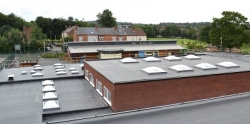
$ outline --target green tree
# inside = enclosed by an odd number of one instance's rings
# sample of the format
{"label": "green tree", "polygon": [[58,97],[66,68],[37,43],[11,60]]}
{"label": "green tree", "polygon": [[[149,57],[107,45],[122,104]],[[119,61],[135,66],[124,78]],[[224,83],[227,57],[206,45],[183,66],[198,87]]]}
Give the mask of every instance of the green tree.
{"label": "green tree", "polygon": [[64,42],[72,42],[73,41],[73,37],[69,36],[64,38]]}
{"label": "green tree", "polygon": [[42,33],[42,29],[36,25],[34,25],[31,33],[32,35],[32,37],[30,38],[37,40],[41,40],[46,38],[46,35]]}
{"label": "green tree", "polygon": [[209,34],[211,41],[212,45],[216,45],[218,47],[226,48],[230,48],[230,52],[231,50],[231,48],[235,47],[239,48],[240,46],[241,48],[244,43],[249,43],[250,37],[249,26],[249,22],[247,22],[247,18],[241,14],[237,12],[225,11],[222,12],[222,17],[220,18],[213,18],[213,23],[212,21],[211,28]]}
{"label": "green tree", "polygon": [[162,33],[163,36],[166,37],[179,37],[181,34],[180,28],[177,26],[172,24],[170,25],[166,25]]}
{"label": "green tree", "polygon": [[204,27],[206,28],[201,29],[200,38],[201,41],[205,41],[206,43],[210,44],[211,42],[209,35],[209,33],[211,28],[210,24],[209,26]]}
{"label": "green tree", "polygon": [[52,31],[52,19],[50,18],[45,18],[41,16],[38,16],[35,21],[37,25],[41,28],[43,33],[46,34],[47,38],[51,37],[50,36],[50,31]]}
{"label": "green tree", "polygon": [[116,18],[114,17],[113,16],[112,12],[108,9],[105,10],[101,13],[99,13],[95,16],[97,16],[97,20],[98,24],[102,27],[113,27],[117,25]]}

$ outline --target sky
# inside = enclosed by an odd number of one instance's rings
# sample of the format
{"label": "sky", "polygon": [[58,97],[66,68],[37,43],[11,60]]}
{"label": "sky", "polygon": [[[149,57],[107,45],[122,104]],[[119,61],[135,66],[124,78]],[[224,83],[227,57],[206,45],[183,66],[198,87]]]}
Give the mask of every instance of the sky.
{"label": "sky", "polygon": [[103,12],[103,10],[108,9],[112,12],[114,17],[116,17],[118,22],[125,22],[153,24],[158,24],[162,22],[173,22],[177,23],[190,22],[212,22],[213,17],[220,18],[223,11],[233,11],[238,12],[245,16],[245,17],[250,18],[250,11],[249,6],[250,1],[246,0],[180,0],[118,0],[20,0],[0,0],[0,11],[6,15],[12,13],[16,15],[21,17],[27,21],[34,21],[38,15],[39,16],[54,18],[61,18],[61,17],[66,19],[71,16],[80,20],[84,19],[86,21],[92,21],[97,19],[96,15]]}

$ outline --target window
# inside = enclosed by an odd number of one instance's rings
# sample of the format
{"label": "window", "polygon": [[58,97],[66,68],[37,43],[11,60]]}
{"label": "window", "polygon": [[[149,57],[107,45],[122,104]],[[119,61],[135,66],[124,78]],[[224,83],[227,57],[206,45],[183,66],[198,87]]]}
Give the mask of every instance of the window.
{"label": "window", "polygon": [[122,37],[119,37],[119,41],[122,41]]}
{"label": "window", "polygon": [[103,41],[104,39],[104,37],[103,36],[99,36],[100,41]]}
{"label": "window", "polygon": [[89,80],[89,71],[85,69],[85,76],[86,80],[90,81]]}
{"label": "window", "polygon": [[92,74],[90,72],[89,75],[90,81],[89,79],[90,84],[94,87],[94,78]]}
{"label": "window", "polygon": [[79,41],[83,41],[83,37],[81,36],[79,36]]}
{"label": "window", "polygon": [[112,40],[115,41],[116,41],[116,37],[112,37]]}
{"label": "window", "polygon": [[96,78],[96,89],[101,96],[102,94],[102,83],[98,80]]}
{"label": "window", "polygon": [[140,38],[137,40],[141,41],[141,38]]}
{"label": "window", "polygon": [[111,107],[111,94],[110,90],[108,90],[104,85],[104,98]]}

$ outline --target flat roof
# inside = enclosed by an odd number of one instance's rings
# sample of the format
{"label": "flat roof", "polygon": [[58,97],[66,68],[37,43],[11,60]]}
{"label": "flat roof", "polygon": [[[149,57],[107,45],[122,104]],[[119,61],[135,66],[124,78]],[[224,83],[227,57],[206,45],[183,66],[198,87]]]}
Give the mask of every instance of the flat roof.
{"label": "flat roof", "polygon": [[42,81],[27,81],[15,83],[8,83],[0,84],[0,100],[1,98],[0,107],[1,115],[0,122],[6,124],[16,124],[14,123],[25,124],[29,123],[36,124],[41,123],[49,121],[57,121],[67,119],[71,119],[88,116],[93,116],[99,114],[106,114],[112,112],[108,105],[96,91],[90,85],[85,79],[81,78],[72,78],[68,79],[58,79],[54,80],[56,91],[58,98],[60,109],[48,110],[44,111],[42,107],[43,102],[42,91]]}
{"label": "flat roof", "polygon": [[100,50],[120,49],[124,51],[139,51],[143,50],[147,51],[164,50],[171,50],[186,49],[181,46],[176,44],[130,44],[128,45],[101,45],[83,46],[68,46],[70,53],[97,53],[99,49]]}
{"label": "flat roof", "polygon": [[[181,61],[171,61],[160,58],[162,60],[159,62],[149,62],[145,61],[142,59],[135,59],[139,61],[137,62],[139,63],[124,63],[120,62],[120,58],[119,60],[105,60],[84,61],[87,63],[97,71],[113,83],[115,84],[120,83],[138,82],[142,81],[159,80],[166,79],[170,79],[186,77],[202,76],[209,75],[222,74],[240,72],[250,71],[250,67],[248,62],[241,61],[229,58],[215,57],[207,55],[203,55],[202,54],[201,59],[193,60],[189,60],[184,58],[183,57]],[[226,61],[232,62],[239,65],[241,67],[231,68],[226,68],[219,66],[215,66],[219,68],[215,70],[204,70],[194,67],[194,65],[202,63],[208,63],[214,65],[221,62],[225,62]],[[159,74],[154,74],[150,75],[142,71],[141,70],[141,69],[152,66],[158,67],[166,71],[167,71],[167,73]],[[185,72],[178,72],[168,68],[172,66],[182,64],[188,66],[194,70],[195,71]]]}
{"label": "flat roof", "polygon": [[[80,65],[82,64],[62,64],[64,65],[67,73],[66,75],[57,75],[55,71],[56,70],[53,65],[47,66],[40,66],[44,69],[36,72],[44,73],[43,74],[43,76],[34,77],[33,78],[31,73],[30,75],[30,70],[31,72],[34,68],[33,66],[29,67],[12,68],[4,69],[0,72],[0,83],[12,82],[23,81],[36,80],[53,79],[69,77],[77,77],[85,75]],[[79,74],[71,74],[71,71],[70,73],[69,68],[76,68],[77,71],[79,71]],[[8,81],[8,75],[11,75],[9,74],[14,74],[14,80],[12,81]],[[27,74],[21,74],[22,71],[27,71]]]}
{"label": "flat roof", "polygon": [[168,123],[171,124],[181,124],[185,123],[192,124],[227,124],[232,123],[237,124],[242,123],[246,123],[246,124],[250,122],[250,107],[248,107],[250,103],[249,94],[242,95],[230,96],[228,97],[209,100],[199,101],[191,103],[176,104],[174,105],[162,106],[139,110],[141,109],[131,111],[101,115],[93,117],[87,118],[79,118],[76,120],[72,120],[56,122],[51,122],[47,124],[72,124],[70,123],[79,124],[100,124],[98,123],[107,124],[148,124],[153,124],[151,123],[160,124]]}

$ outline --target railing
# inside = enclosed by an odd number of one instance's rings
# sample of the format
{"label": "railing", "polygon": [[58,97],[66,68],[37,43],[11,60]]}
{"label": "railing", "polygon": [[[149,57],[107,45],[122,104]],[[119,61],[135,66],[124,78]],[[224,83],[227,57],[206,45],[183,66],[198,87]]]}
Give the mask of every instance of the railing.
{"label": "railing", "polygon": [[12,55],[8,55],[1,63],[0,61],[0,70],[1,72],[4,68],[8,68],[15,60],[15,55],[14,54],[10,54]]}

